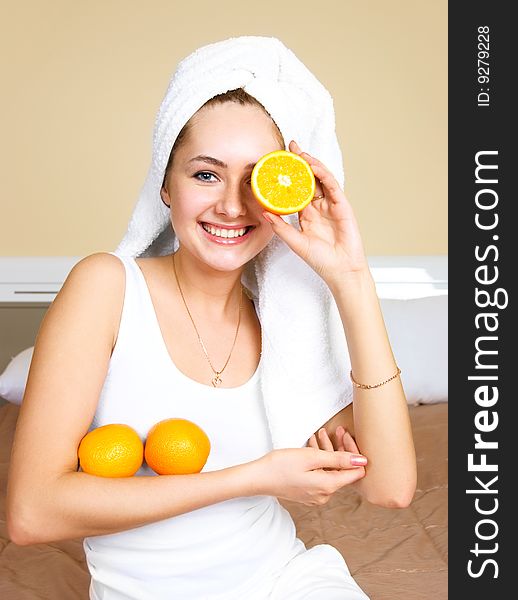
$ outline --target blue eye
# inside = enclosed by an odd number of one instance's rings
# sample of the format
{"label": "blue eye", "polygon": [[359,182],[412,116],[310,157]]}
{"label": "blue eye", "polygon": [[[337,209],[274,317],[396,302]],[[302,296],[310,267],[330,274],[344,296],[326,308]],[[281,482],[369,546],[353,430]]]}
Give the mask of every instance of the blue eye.
{"label": "blue eye", "polygon": [[208,172],[199,172],[194,175],[194,178],[199,179],[197,180],[205,182],[209,182],[213,181],[209,178],[211,177],[215,177],[212,173]]}

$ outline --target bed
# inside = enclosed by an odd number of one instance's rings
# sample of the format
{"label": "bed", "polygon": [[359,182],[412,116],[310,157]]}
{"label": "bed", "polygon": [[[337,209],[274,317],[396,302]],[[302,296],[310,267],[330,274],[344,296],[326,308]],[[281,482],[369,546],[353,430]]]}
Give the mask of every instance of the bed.
{"label": "bed", "polygon": [[[404,509],[388,509],[371,505],[348,487],[338,491],[325,506],[313,508],[282,501],[293,517],[299,537],[309,547],[328,542],[342,553],[355,579],[372,600],[443,600],[447,598],[447,413],[447,296],[441,288],[441,277],[422,282],[428,286],[426,293],[417,293],[420,283],[412,282],[412,298],[401,298],[401,278],[380,264],[377,273],[378,291],[383,293],[382,309],[394,352],[403,371],[402,379],[408,399],[418,463],[418,482],[416,494],[410,506]],[[19,411],[15,396],[23,393],[24,377],[30,358],[29,344],[45,309],[35,304],[31,313],[29,304],[3,302],[0,296],[0,330],[9,334],[0,336],[0,399],[0,599],[5,600],[88,600],[89,576],[80,539],[21,547],[8,540],[5,523],[5,501],[7,472],[13,436]],[[27,327],[32,314],[34,325]],[[35,285],[27,287],[33,293]],[[2,396],[10,402],[2,402]]]}

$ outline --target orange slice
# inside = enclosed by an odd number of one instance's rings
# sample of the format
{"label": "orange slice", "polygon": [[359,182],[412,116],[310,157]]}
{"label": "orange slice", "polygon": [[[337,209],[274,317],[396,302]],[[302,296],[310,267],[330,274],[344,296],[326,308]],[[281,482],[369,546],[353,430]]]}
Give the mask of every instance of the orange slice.
{"label": "orange slice", "polygon": [[254,167],[251,177],[252,190],[259,203],[268,211],[277,214],[292,214],[300,211],[311,202],[315,193],[315,177],[309,164],[297,154],[281,150],[272,152],[261,157]]}

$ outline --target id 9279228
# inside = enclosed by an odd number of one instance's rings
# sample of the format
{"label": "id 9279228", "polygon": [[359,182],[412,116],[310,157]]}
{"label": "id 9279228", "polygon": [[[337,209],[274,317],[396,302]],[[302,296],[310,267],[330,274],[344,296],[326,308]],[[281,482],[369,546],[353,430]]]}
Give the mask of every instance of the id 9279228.
{"label": "id 9279228", "polygon": [[489,85],[490,81],[490,65],[489,61],[490,55],[490,30],[489,26],[478,26],[477,47],[477,67],[478,83],[477,106],[482,107],[489,107],[490,97],[490,89]]}

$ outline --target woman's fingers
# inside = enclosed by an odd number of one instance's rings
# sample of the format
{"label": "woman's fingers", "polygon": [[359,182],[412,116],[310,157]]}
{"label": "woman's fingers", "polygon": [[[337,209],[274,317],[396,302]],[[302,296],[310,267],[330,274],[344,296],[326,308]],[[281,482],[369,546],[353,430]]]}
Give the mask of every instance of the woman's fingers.
{"label": "woman's fingers", "polygon": [[320,448],[327,451],[334,451],[335,449],[329,437],[325,428],[321,428],[318,432],[318,437],[320,444]]}
{"label": "woman's fingers", "polygon": [[289,151],[300,155],[302,152],[301,148],[299,146],[294,139],[289,144]]}
{"label": "woman's fingers", "polygon": [[337,451],[331,452],[323,450],[318,450],[312,458],[311,463],[312,469],[354,469],[358,467],[364,467],[367,463],[367,458],[362,455],[354,453]]}
{"label": "woman's fingers", "polygon": [[275,234],[276,234],[297,254],[304,260],[307,259],[309,243],[305,235],[283,219],[280,215],[266,211],[263,211],[263,217],[270,223]]}
{"label": "woman's fingers", "polygon": [[335,449],[329,437],[325,428],[321,428],[318,432],[318,437],[319,445],[321,449],[329,452],[334,452]]}
{"label": "woman's fingers", "polygon": [[346,450],[343,446],[337,432],[338,446],[336,449],[325,428],[321,428],[314,434],[310,437],[308,441],[307,446],[315,448],[329,451],[340,450]]}
{"label": "woman's fingers", "polygon": [[352,436],[343,426],[339,425],[336,429],[335,435],[336,441],[336,448],[324,427],[320,429],[310,437],[307,443],[308,447],[330,451],[344,451],[359,454],[359,450]]}
{"label": "woman's fingers", "polygon": [[342,437],[344,448],[347,452],[355,453],[359,453],[359,450],[357,445],[354,439],[351,434],[347,431],[346,431]]}
{"label": "woman's fingers", "polygon": [[319,429],[317,433],[312,435],[308,441],[307,446],[320,451],[316,458],[318,462],[314,468],[318,469],[329,470],[355,469],[361,467],[365,467],[368,461],[366,457],[360,454],[358,447],[350,433],[341,426],[338,426],[336,430],[337,447],[336,450],[325,428]]}
{"label": "woman's fingers", "polygon": [[319,449],[318,443],[316,439],[315,434],[314,434],[309,438],[307,446],[310,447],[314,448]]}
{"label": "woman's fingers", "polygon": [[326,200],[333,204],[343,203],[345,196],[331,172],[319,161],[308,154],[304,152],[301,155],[310,165],[315,176],[324,190],[320,193],[324,194]]}
{"label": "woman's fingers", "polygon": [[335,470],[327,472],[326,476],[334,478],[334,483],[337,490],[347,485],[350,485],[363,478],[366,473],[363,467],[358,468],[345,470]]}
{"label": "woman's fingers", "polygon": [[[317,160],[311,157],[307,153],[303,152],[299,145],[293,140],[289,143],[289,150],[294,153],[300,155],[305,154],[304,158],[308,163],[307,157],[310,157],[313,161]],[[324,194],[322,187],[322,183],[317,177],[315,193],[315,196],[319,196]],[[319,164],[323,166],[322,163]]]}
{"label": "woman's fingers", "polygon": [[335,435],[337,442],[337,450],[341,451],[345,451],[346,449],[344,445],[343,437],[346,431],[343,426],[339,425],[336,429]]}
{"label": "woman's fingers", "polygon": [[306,152],[302,150],[294,140],[292,140],[289,145],[289,150],[303,157],[310,165],[320,185],[326,188],[324,191],[318,191],[316,195],[324,194],[329,195],[328,199],[334,202],[336,201],[334,197],[337,193],[343,193],[335,178],[329,169],[320,161]]}

